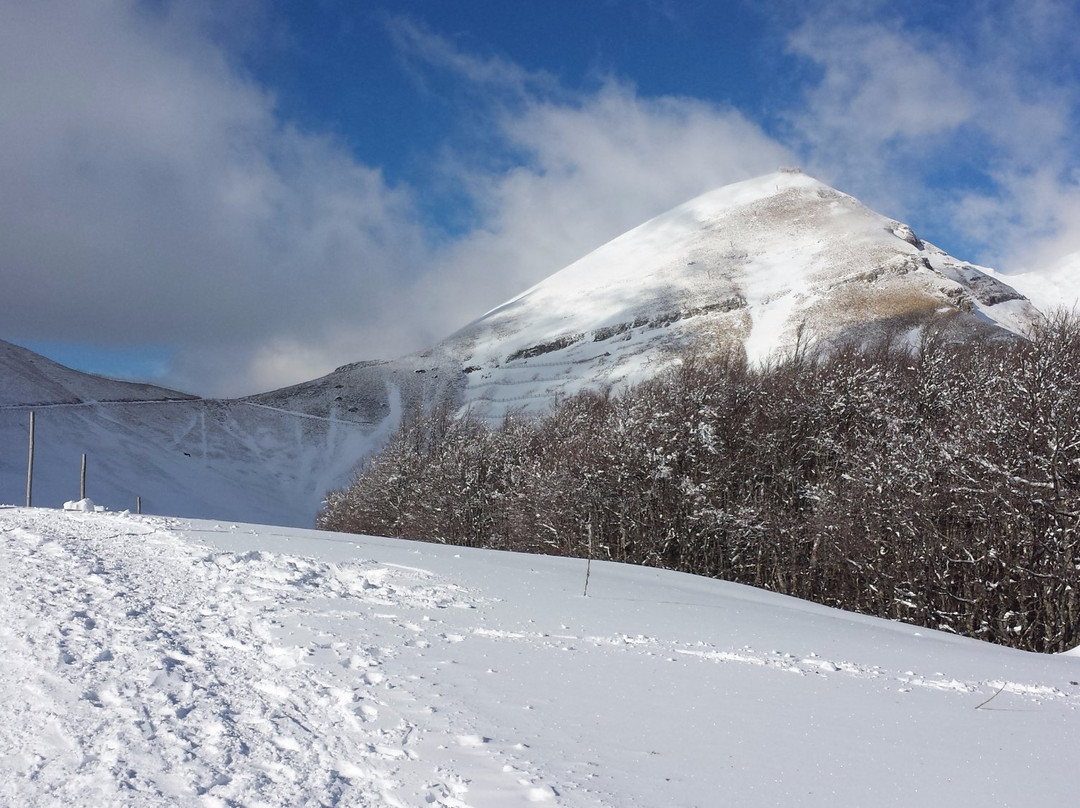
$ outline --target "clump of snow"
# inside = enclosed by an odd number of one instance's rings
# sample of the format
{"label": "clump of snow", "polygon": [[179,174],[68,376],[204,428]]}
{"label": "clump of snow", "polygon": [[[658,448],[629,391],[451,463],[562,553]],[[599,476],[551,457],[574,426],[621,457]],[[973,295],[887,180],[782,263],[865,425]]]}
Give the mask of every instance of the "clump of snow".
{"label": "clump of snow", "polygon": [[77,501],[71,500],[64,503],[62,508],[66,511],[94,512],[96,507],[94,502],[90,498],[85,498]]}

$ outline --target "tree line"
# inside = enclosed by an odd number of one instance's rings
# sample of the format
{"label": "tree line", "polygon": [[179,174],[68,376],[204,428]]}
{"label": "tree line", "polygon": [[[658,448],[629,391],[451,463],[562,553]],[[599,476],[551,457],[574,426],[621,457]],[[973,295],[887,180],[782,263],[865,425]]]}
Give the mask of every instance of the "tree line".
{"label": "tree line", "polygon": [[324,529],[427,540],[460,545],[608,559],[718,577],[834,606],[1037,651],[1061,651],[1080,644],[1080,325],[1072,315],[1048,318],[1027,340],[953,340],[947,331],[926,332],[915,347],[898,337],[796,353],[764,367],[751,366],[740,355],[689,358],[663,375],[619,392],[581,392],[534,419],[510,414],[497,429],[466,415],[457,418],[450,402],[407,417],[385,450],[359,469],[350,487],[329,493],[317,524]]}

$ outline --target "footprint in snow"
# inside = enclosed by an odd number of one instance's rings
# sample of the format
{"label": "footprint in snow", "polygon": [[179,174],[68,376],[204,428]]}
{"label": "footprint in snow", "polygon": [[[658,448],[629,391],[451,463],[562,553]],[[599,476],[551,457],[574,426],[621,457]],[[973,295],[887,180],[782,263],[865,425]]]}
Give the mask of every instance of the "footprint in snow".
{"label": "footprint in snow", "polygon": [[470,748],[475,748],[480,747],[491,742],[492,739],[484,736],[473,734],[471,735],[462,735],[457,737],[458,744],[463,747]]}

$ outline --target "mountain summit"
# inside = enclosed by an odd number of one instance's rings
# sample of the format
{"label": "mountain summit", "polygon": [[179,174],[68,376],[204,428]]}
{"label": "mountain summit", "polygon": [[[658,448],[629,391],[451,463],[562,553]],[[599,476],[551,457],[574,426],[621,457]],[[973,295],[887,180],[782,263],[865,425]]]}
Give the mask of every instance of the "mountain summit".
{"label": "mountain summit", "polygon": [[751,361],[760,362],[807,342],[826,343],[841,338],[865,338],[885,332],[907,334],[913,339],[926,325],[951,323],[964,332],[1024,332],[1039,314],[1021,294],[981,270],[919,239],[909,226],[870,211],[857,200],[799,172],[782,171],[712,191],[634,228],[468,325],[426,354],[460,361],[466,376],[461,401],[476,414],[498,418],[509,408],[542,409],[555,395],[572,393],[584,386],[634,381],[651,375],[687,351],[744,350]]}

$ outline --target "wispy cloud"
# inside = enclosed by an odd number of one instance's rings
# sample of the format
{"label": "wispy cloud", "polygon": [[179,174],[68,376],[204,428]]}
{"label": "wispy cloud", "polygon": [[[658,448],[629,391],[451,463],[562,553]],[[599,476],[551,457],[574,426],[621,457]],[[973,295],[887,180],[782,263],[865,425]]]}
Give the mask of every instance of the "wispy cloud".
{"label": "wispy cloud", "polygon": [[[1077,30],[1080,12],[1072,3],[1043,0],[1031,3],[981,2],[956,10],[947,28],[934,28],[898,17],[882,22],[882,8],[875,7],[873,19],[851,7],[842,15],[827,7],[809,16],[790,34],[789,48],[818,67],[822,78],[806,92],[805,105],[788,116],[812,166],[871,203],[892,204],[897,216],[916,210],[949,220],[959,238],[982,245],[982,259],[1015,264],[1034,252],[1052,251],[1048,237],[1064,236],[1072,227],[1059,213],[1076,191],[1076,177],[1069,171],[1080,155],[1072,135],[1078,112],[1075,40],[1062,32]],[[945,184],[939,175],[953,175]]]}
{"label": "wispy cloud", "polygon": [[402,15],[385,18],[385,26],[393,41],[401,58],[413,66],[414,76],[422,83],[431,68],[450,71],[465,80],[464,89],[487,93],[502,91],[518,97],[524,97],[533,93],[551,94],[562,92],[556,77],[544,71],[529,71],[509,59],[496,55],[481,55],[464,49],[445,36],[431,31],[425,26],[414,19]]}

